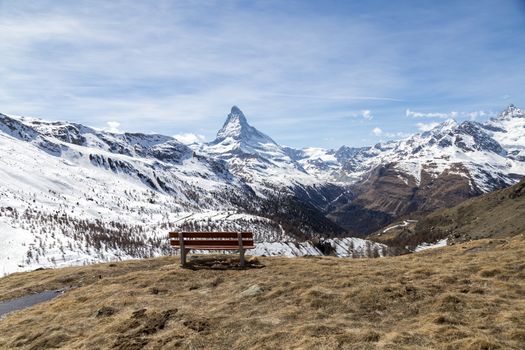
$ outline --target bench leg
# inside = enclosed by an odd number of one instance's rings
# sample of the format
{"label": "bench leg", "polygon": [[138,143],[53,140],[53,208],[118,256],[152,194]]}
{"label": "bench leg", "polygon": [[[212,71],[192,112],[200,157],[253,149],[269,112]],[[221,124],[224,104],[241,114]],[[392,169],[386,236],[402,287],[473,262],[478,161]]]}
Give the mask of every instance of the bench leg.
{"label": "bench leg", "polygon": [[240,249],[239,253],[240,255],[240,266],[243,267],[245,266],[245,260],[244,253],[244,249]]}
{"label": "bench leg", "polygon": [[180,251],[181,262],[181,266],[186,266],[186,257],[188,250],[189,249],[181,248]]}

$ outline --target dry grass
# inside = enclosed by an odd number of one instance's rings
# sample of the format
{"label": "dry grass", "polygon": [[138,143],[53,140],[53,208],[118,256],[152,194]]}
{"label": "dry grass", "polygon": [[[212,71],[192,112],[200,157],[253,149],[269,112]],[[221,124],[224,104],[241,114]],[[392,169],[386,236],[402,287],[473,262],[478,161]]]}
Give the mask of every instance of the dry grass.
{"label": "dry grass", "polygon": [[59,298],[10,315],[0,322],[0,348],[42,349],[47,348],[82,349],[334,349],[525,349],[525,236],[507,239],[484,240],[406,256],[357,260],[330,258],[261,258],[264,268],[240,270],[180,269],[174,257],[16,274],[0,279],[0,300],[37,290],[81,285]]}

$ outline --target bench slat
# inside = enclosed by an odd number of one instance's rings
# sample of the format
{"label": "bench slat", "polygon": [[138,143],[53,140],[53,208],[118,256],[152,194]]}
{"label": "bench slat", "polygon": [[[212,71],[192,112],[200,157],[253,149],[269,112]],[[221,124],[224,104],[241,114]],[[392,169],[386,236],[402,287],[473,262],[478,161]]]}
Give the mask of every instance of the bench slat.
{"label": "bench slat", "polygon": [[[238,238],[238,233],[236,232],[182,232],[184,238]],[[241,232],[243,238],[253,238],[253,232]],[[178,238],[178,232],[169,232],[169,238]]]}
{"label": "bench slat", "polygon": [[[226,245],[224,246],[211,246],[201,245],[197,246],[189,245],[185,245],[185,249],[189,249],[208,250],[239,250],[239,246]],[[256,247],[253,245],[243,245],[243,249],[252,249]],[[180,245],[176,245],[172,244],[176,249]]]}
{"label": "bench slat", "polygon": [[[239,247],[239,240],[184,240],[184,247],[189,248],[193,246],[197,247],[200,246],[218,246]],[[249,246],[253,246],[254,244],[253,240],[243,240],[243,247]],[[177,240],[171,240],[170,243],[173,246],[179,246],[181,241]]]}
{"label": "bench slat", "polygon": [[[202,250],[239,250],[239,247],[225,246],[224,247],[218,246],[188,246],[187,249]],[[247,246],[242,248],[245,250],[248,249],[252,249],[256,247],[254,246]]]}

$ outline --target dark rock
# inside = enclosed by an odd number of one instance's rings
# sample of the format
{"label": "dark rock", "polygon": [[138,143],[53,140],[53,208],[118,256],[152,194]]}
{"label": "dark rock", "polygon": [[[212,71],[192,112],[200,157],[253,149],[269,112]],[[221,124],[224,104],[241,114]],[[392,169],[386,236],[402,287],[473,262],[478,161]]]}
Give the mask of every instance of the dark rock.
{"label": "dark rock", "polygon": [[118,310],[112,307],[110,307],[104,306],[96,311],[95,317],[106,317],[111,316],[117,313],[118,311]]}

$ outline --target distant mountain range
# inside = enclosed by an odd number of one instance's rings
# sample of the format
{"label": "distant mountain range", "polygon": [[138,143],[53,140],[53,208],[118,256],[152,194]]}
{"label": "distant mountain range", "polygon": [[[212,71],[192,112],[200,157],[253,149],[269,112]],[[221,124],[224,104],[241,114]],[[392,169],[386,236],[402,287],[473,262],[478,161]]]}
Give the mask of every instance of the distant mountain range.
{"label": "distant mountain range", "polygon": [[164,254],[169,251],[164,238],[169,229],[253,229],[259,242],[258,254],[300,255],[333,252],[340,256],[367,256],[387,254],[385,246],[351,237],[363,237],[400,218],[419,217],[436,209],[452,206],[468,198],[514,184],[525,174],[525,111],[511,105],[497,117],[482,123],[467,121],[459,124],[450,119],[429,131],[403,139],[361,148],[344,147],[334,150],[314,148],[296,149],[282,146],[249,124],[241,110],[234,106],[214,141],[208,143],[185,145],[168,136],[136,133],[115,134],[68,122],[49,122],[38,119],[0,115],[0,259],[6,272],[32,267]]}
{"label": "distant mountain range", "polygon": [[199,153],[217,159],[225,160],[230,171],[254,189],[288,189],[299,199],[314,206],[335,223],[354,236],[364,236],[403,216],[425,213],[444,207],[450,207],[467,198],[514,184],[525,174],[525,111],[511,105],[497,117],[483,123],[466,121],[460,124],[453,120],[446,120],[431,130],[399,141],[392,141],[378,144],[372,147],[354,148],[343,146],[336,150],[314,148],[296,149],[280,146],[270,138],[249,125],[244,115],[237,107],[233,107],[228,119],[212,143],[191,146]]}

